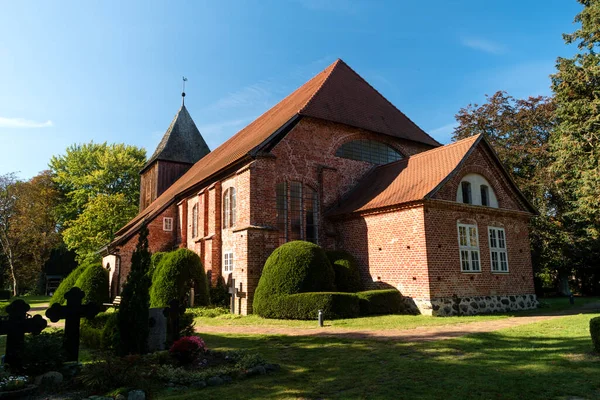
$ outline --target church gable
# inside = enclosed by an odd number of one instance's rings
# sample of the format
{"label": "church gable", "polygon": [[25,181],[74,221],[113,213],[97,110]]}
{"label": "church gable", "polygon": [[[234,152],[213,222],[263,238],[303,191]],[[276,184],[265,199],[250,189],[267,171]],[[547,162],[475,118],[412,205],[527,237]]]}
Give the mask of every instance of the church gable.
{"label": "church gable", "polygon": [[537,212],[521,192],[501,163],[490,144],[482,137],[468,153],[457,167],[428,197],[434,200],[443,200],[466,204],[533,213]]}

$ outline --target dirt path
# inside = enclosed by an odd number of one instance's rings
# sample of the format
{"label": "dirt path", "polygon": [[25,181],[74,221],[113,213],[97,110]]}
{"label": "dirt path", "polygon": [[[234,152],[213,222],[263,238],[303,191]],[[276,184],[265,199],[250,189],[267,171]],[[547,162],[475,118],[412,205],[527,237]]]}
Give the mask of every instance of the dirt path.
{"label": "dirt path", "polygon": [[502,329],[509,328],[582,313],[600,312],[600,303],[593,303],[580,308],[559,313],[534,316],[511,317],[497,320],[456,324],[421,327],[410,329],[383,329],[377,330],[338,328],[334,327],[296,328],[257,326],[197,326],[195,330],[199,333],[220,334],[249,334],[301,336],[314,336],[333,337],[353,339],[394,340],[410,342],[420,342],[450,339],[474,333],[490,332]]}

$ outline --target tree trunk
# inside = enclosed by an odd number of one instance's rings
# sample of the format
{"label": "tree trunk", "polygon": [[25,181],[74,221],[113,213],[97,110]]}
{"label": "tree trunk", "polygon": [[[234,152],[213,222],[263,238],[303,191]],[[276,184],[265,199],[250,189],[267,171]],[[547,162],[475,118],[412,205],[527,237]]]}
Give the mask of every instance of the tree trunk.
{"label": "tree trunk", "polygon": [[13,283],[13,296],[17,296],[17,281],[14,267],[12,255],[12,251],[9,249],[8,259],[10,270],[11,276]]}

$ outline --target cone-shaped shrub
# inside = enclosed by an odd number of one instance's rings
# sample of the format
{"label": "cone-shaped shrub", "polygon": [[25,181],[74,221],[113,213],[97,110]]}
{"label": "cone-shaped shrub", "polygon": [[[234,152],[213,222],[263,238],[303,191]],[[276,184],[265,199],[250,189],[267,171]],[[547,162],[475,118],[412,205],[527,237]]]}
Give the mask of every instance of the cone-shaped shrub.
{"label": "cone-shaped shrub", "polygon": [[81,274],[78,278],[74,286],[79,287],[85,294],[83,301],[83,303],[93,302],[100,305],[109,301],[109,275],[107,270],[103,268],[100,263],[95,263],[88,266]]}
{"label": "cone-shaped shrub", "polygon": [[73,270],[66,278],[62,280],[60,284],[54,293],[50,301],[50,305],[57,303],[65,305],[66,301],[64,295],[74,286],[77,281],[79,277],[83,272],[90,264],[83,264]]}
{"label": "cone-shaped shrub", "polygon": [[150,299],[151,307],[164,307],[168,306],[170,301],[176,299],[182,302],[189,292],[192,283],[195,288],[195,295],[196,305],[208,305],[210,301],[209,298],[209,289],[206,275],[200,259],[198,255],[192,251],[187,249],[180,249],[165,254],[159,262],[153,275],[152,286],[150,292]]}
{"label": "cone-shaped shrub", "polygon": [[[118,335],[117,353],[121,355],[146,353],[148,349],[149,322],[149,290],[151,281],[148,272],[151,262],[151,255],[148,249],[148,229],[144,224],[140,230],[138,242],[131,259],[131,269],[121,295],[121,299],[116,320],[118,329],[111,332],[109,336]],[[106,338],[107,343],[114,342],[114,339]]]}
{"label": "cone-shaped shrub", "polygon": [[339,292],[357,292],[362,290],[362,283],[357,263],[353,256],[344,250],[335,250],[325,252],[334,270],[336,287]]}
{"label": "cone-shaped shrub", "polygon": [[261,277],[254,296],[253,305],[253,312],[262,316],[272,315],[270,309],[276,305],[277,297],[281,296],[307,292],[316,292],[335,291],[334,271],[323,249],[315,244],[303,241],[292,241],[277,248],[266,261]]}

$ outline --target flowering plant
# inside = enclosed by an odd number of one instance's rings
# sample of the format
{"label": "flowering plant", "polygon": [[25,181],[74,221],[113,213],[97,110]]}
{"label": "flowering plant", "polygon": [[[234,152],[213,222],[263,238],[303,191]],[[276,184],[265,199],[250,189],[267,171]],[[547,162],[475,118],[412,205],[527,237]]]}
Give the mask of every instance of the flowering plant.
{"label": "flowering plant", "polygon": [[176,341],[169,350],[169,352],[181,365],[190,364],[197,360],[200,354],[206,352],[206,347],[204,341],[200,337],[194,336],[185,336]]}
{"label": "flowering plant", "polygon": [[28,382],[28,377],[24,376],[5,376],[0,379],[0,392],[18,390],[24,388]]}

